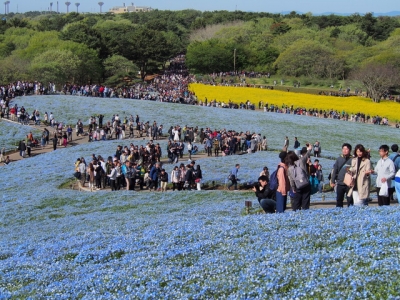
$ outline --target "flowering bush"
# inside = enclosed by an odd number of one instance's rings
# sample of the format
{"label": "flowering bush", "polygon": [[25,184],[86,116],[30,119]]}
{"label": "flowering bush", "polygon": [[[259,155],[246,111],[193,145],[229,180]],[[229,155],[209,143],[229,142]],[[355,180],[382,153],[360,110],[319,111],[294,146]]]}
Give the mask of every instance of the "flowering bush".
{"label": "flowering bush", "polygon": [[252,103],[258,105],[259,101],[266,103],[276,105],[280,108],[283,104],[289,106],[293,105],[295,108],[302,107],[307,109],[330,110],[336,110],[340,112],[344,111],[350,114],[356,114],[360,112],[372,116],[378,115],[382,117],[386,117],[391,121],[399,120],[399,115],[395,112],[399,110],[399,104],[389,101],[383,101],[380,103],[374,103],[371,99],[359,97],[343,97],[325,96],[287,92],[275,90],[271,90],[256,88],[234,87],[215,86],[199,84],[191,84],[190,89],[202,102],[206,98],[210,101],[215,99],[227,104],[230,100],[236,103],[245,103],[248,99]]}
{"label": "flowering bush", "polygon": [[[353,298],[396,298],[400,296],[398,285],[400,249],[398,243],[400,236],[399,223],[400,211],[398,206],[387,207],[313,210],[272,215],[242,215],[244,199],[256,202],[253,194],[221,191],[204,191],[155,193],[125,191],[88,193],[71,190],[59,190],[58,186],[72,177],[74,160],[82,155],[89,160],[92,153],[108,156],[114,153],[117,145],[128,141],[95,142],[58,150],[13,163],[0,169],[1,202],[0,210],[0,294],[2,299],[24,298],[149,299],[157,298],[186,299],[234,299]],[[322,140],[327,144],[329,139],[337,141],[364,127],[349,123],[350,129],[342,133],[335,129],[338,123],[304,117],[294,118],[279,114],[260,114],[242,111],[218,110],[196,107],[151,103],[151,109],[138,100],[136,108],[139,114],[154,117],[157,111],[163,111],[157,120],[167,121],[175,115],[172,124],[189,122],[206,124],[208,117],[217,127],[234,119],[230,126],[244,128],[246,124],[235,120],[251,119],[255,126],[266,115],[271,139],[279,130],[288,131],[298,123],[314,120],[312,124],[331,132],[331,136]],[[255,180],[265,163],[272,170],[278,161],[276,152],[261,152],[256,154],[198,160],[206,180],[224,180],[234,163],[241,163],[239,177],[247,181]],[[383,136],[376,126],[363,126],[370,129],[368,139],[372,145],[390,137],[390,132]],[[327,173],[330,159],[321,159]],[[360,139],[367,138],[359,134]]]}

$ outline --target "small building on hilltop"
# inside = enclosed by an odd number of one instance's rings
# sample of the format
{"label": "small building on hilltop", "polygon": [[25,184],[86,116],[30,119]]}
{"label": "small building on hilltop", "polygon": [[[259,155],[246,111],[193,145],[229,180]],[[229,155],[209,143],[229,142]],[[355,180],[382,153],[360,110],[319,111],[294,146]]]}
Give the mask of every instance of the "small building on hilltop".
{"label": "small building on hilltop", "polygon": [[135,3],[131,3],[131,5],[125,5],[125,3],[123,3],[123,6],[115,6],[110,9],[109,8],[109,12],[116,14],[118,14],[130,12],[148,12],[154,10],[150,7],[144,6],[137,6],[133,4]]}

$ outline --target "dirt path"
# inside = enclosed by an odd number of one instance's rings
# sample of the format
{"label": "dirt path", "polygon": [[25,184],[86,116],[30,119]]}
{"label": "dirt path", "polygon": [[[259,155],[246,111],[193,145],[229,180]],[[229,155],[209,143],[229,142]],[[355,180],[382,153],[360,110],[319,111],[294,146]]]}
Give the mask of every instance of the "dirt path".
{"label": "dirt path", "polygon": [[[53,146],[51,142],[42,148],[40,145],[36,147],[32,147],[31,152],[31,157],[39,155],[45,153],[53,151]],[[26,135],[32,130],[39,130],[43,131],[45,127],[48,129],[51,135],[54,131],[52,127],[41,124],[42,125],[24,125],[24,128],[26,128]],[[78,145],[83,144],[88,142],[88,137],[84,137],[80,136],[78,138],[74,132],[73,135],[73,139],[71,143],[67,147],[75,146]],[[21,157],[19,152],[17,149],[16,151],[8,154],[12,163],[12,162],[24,159],[29,159],[25,150],[25,154],[26,153],[24,158]],[[1,119],[4,121],[16,124],[20,124],[20,123],[5,119]],[[61,150],[66,147],[58,145],[56,151]],[[5,165],[2,162],[0,165]],[[38,138],[35,135],[34,138]],[[40,144],[40,138],[39,141]]]}
{"label": "dirt path", "polygon": [[[46,153],[53,151],[53,145],[50,140],[49,144],[42,148],[40,145],[36,147],[32,147],[31,152],[31,157]],[[72,142],[68,143],[67,147],[71,147],[83,144],[89,143],[88,136],[76,136],[75,129],[73,132]],[[23,125],[26,129],[26,134],[29,134],[30,131],[34,129],[43,131],[46,127],[52,136],[54,131],[52,127],[41,124],[42,125]],[[24,158],[21,157],[19,152],[17,149],[15,152],[7,154],[6,156],[9,155],[12,164],[12,162],[24,159],[29,159],[26,153]],[[135,138],[131,139],[130,138],[126,138],[120,141],[139,142],[144,142],[143,137],[139,138]],[[194,160],[206,157],[206,153],[200,153],[191,156]],[[58,144],[56,151],[62,151],[65,147]],[[20,123],[5,119],[1,119],[4,121],[16,124],[20,124]],[[184,158],[188,158],[188,154],[184,154]],[[148,136],[145,141],[151,140]],[[161,140],[167,140],[164,136]],[[164,163],[168,161],[164,159],[162,162]],[[3,161],[0,166],[4,165]],[[85,128],[86,132],[87,130],[86,126]],[[40,144],[40,138],[39,141]]]}

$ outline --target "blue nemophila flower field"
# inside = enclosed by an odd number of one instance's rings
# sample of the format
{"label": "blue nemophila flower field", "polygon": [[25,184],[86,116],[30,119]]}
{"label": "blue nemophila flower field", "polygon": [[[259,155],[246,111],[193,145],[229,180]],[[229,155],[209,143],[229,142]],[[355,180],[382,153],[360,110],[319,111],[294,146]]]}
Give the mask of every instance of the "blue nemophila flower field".
{"label": "blue nemophila flower field", "polygon": [[[269,215],[243,215],[244,200],[251,200],[257,205],[253,193],[237,193],[225,191],[199,191],[172,193],[129,192],[125,191],[88,193],[57,188],[72,176],[74,160],[82,155],[88,159],[93,154],[112,155],[120,141],[109,141],[86,144],[59,150],[13,163],[0,169],[0,299],[24,298],[147,299],[165,298],[172,299],[293,299],[297,298],[336,299],[378,299],[399,297],[400,211],[398,206],[333,209],[314,209],[304,212]],[[254,128],[263,114],[244,111],[219,110],[140,101],[145,105],[136,111],[151,121],[158,112],[160,120],[168,125],[167,116],[178,115],[182,118],[171,123],[183,124],[192,120],[213,119],[220,125],[230,122],[234,113],[240,119],[254,117]],[[246,181],[254,181],[265,164],[272,170],[278,161],[277,152],[262,152],[256,154],[197,160],[202,168],[205,181],[224,181],[231,167],[236,163],[242,164],[238,177]],[[333,134],[320,139],[325,143],[342,139],[337,126],[344,124],[363,133],[370,131],[370,136],[360,135],[360,140],[369,140],[367,147],[376,147],[390,138],[391,129],[379,127],[301,117],[296,118],[296,123],[301,120]],[[281,135],[294,129],[293,116],[270,114],[267,121],[274,127],[282,121],[281,127],[271,130],[270,141],[280,141]],[[321,159],[327,176],[331,160]],[[35,99],[35,109],[41,105],[40,98],[26,97],[24,101]],[[337,145],[329,151],[338,155]],[[234,125],[246,127],[238,120]],[[166,165],[167,172],[171,171],[172,165]]]}
{"label": "blue nemophila flower field", "polygon": [[0,148],[5,148],[8,150],[16,148],[19,141],[26,138],[27,135],[31,130],[35,138],[36,137],[40,137],[42,132],[38,129],[33,128],[29,126],[25,126],[17,123],[11,123],[6,121],[0,120]]}
{"label": "blue nemophila flower field", "polygon": [[207,107],[202,107],[178,104],[164,103],[152,101],[128,99],[115,99],[69,96],[32,96],[18,98],[14,100],[19,106],[23,106],[30,112],[36,109],[42,112],[53,112],[55,119],[64,123],[75,125],[80,118],[86,125],[91,115],[101,114],[105,116],[104,120],[111,120],[112,114],[118,114],[122,118],[138,114],[141,121],[148,121],[152,123],[155,119],[159,125],[163,124],[166,132],[170,125],[193,126],[198,126],[199,128],[226,129],[255,132],[267,137],[269,147],[273,149],[283,149],[285,135],[289,137],[291,142],[288,149],[292,149],[293,143],[296,135],[303,147],[308,142],[313,143],[317,140],[321,142],[322,154],[326,156],[337,156],[340,152],[341,146],[345,141],[354,145],[361,142],[366,148],[372,148],[373,156],[378,157],[377,150],[381,144],[392,144],[399,136],[399,129],[369,124],[364,124],[311,117],[273,113],[265,113],[248,110],[241,110]]}

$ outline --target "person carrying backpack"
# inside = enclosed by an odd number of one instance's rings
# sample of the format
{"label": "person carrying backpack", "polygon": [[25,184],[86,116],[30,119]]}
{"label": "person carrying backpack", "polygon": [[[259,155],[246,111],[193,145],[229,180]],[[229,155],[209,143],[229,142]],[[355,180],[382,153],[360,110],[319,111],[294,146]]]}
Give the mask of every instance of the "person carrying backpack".
{"label": "person carrying backpack", "polygon": [[309,209],[310,205],[311,186],[309,181],[309,177],[306,170],[302,166],[302,161],[293,151],[289,151],[286,157],[286,161],[289,167],[288,175],[293,196],[292,206],[293,212],[301,209],[305,210]]}
{"label": "person carrying backpack", "polygon": [[270,189],[276,189],[276,213],[282,213],[286,210],[287,200],[287,195],[290,188],[288,176],[288,167],[285,161],[287,155],[287,151],[283,151],[278,155],[281,161],[278,166],[276,171],[273,172],[270,177]]}

